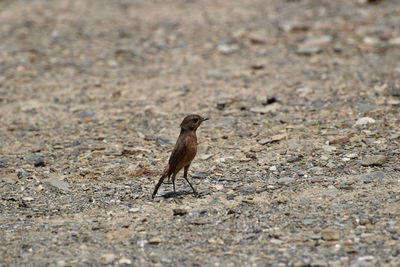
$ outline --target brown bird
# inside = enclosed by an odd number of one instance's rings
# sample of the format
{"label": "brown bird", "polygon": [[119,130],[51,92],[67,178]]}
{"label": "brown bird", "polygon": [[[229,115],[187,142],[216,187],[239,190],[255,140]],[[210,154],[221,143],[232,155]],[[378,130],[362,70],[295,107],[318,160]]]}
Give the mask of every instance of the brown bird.
{"label": "brown bird", "polygon": [[184,167],[184,178],[189,184],[195,194],[197,194],[197,192],[189,181],[187,177],[188,170],[192,161],[197,153],[197,140],[196,131],[199,126],[203,122],[209,119],[201,116],[192,114],[185,117],[180,125],[181,131],[174,148],[169,159],[169,163],[164,170],[162,175],[160,179],[156,185],[152,195],[152,199],[156,195],[159,188],[163,182],[166,177],[170,178],[172,174],[172,178],[173,190],[176,197],[175,184],[175,179],[178,172]]}

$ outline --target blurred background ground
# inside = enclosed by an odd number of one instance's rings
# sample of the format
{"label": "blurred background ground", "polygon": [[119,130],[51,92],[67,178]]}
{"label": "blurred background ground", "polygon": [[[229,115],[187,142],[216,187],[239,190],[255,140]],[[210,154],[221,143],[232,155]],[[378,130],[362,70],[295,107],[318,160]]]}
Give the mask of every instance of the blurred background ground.
{"label": "blurred background ground", "polygon": [[[400,262],[400,170],[399,166],[400,142],[400,6],[397,0],[367,1],[318,1],[314,0],[272,1],[127,1],[84,0],[80,1],[16,1],[0,0],[0,264],[4,266],[41,265],[74,266],[110,265],[121,266],[242,266],[398,266]],[[151,192],[167,161],[179,131],[179,123],[188,113],[197,113],[211,117],[198,131],[199,151],[190,171],[194,186],[202,193],[196,198],[184,181],[178,180],[179,201],[168,198],[172,185],[163,185],[156,200],[150,200]]]}

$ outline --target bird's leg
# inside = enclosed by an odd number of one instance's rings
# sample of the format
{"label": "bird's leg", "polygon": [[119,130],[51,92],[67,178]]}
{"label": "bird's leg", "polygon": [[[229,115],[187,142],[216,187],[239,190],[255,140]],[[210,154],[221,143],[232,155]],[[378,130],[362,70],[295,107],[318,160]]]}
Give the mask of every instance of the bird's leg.
{"label": "bird's leg", "polygon": [[172,179],[173,188],[174,194],[175,199],[177,195],[176,193],[175,186],[175,181],[176,173],[174,173],[171,179]]}
{"label": "bird's leg", "polygon": [[184,176],[185,180],[186,180],[192,189],[194,194],[198,195],[197,194],[197,193],[193,186],[192,185],[189,181],[187,177],[188,170],[190,166],[191,165],[188,165],[184,167]]}
{"label": "bird's leg", "polygon": [[152,195],[152,197],[153,199],[155,195],[156,195],[159,188],[163,182],[164,178],[165,180],[165,175],[161,176],[161,177],[156,185]]}

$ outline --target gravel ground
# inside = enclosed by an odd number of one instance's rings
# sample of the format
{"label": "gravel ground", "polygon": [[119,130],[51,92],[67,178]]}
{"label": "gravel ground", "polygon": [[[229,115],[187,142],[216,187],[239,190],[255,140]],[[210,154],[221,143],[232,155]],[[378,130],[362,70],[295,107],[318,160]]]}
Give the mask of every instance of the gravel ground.
{"label": "gravel ground", "polygon": [[[397,0],[363,1],[272,0],[268,1],[154,0],[84,0],[78,1],[0,0],[0,266],[213,266],[400,266],[400,27],[400,6]],[[198,130],[199,151],[189,173],[199,196],[192,195],[189,185],[182,179],[177,181],[178,199],[171,198],[172,184],[163,184],[156,199],[151,200],[151,193],[167,161],[179,132],[179,123],[189,112],[211,117]]]}

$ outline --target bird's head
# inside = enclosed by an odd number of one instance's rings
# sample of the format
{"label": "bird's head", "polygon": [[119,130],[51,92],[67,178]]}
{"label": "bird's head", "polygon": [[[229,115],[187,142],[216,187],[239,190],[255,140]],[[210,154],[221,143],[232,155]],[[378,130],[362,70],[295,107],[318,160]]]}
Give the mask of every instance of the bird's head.
{"label": "bird's head", "polygon": [[194,114],[186,116],[180,125],[181,128],[185,130],[189,130],[196,131],[199,126],[200,126],[202,122],[208,120],[208,118],[203,118],[202,116]]}

